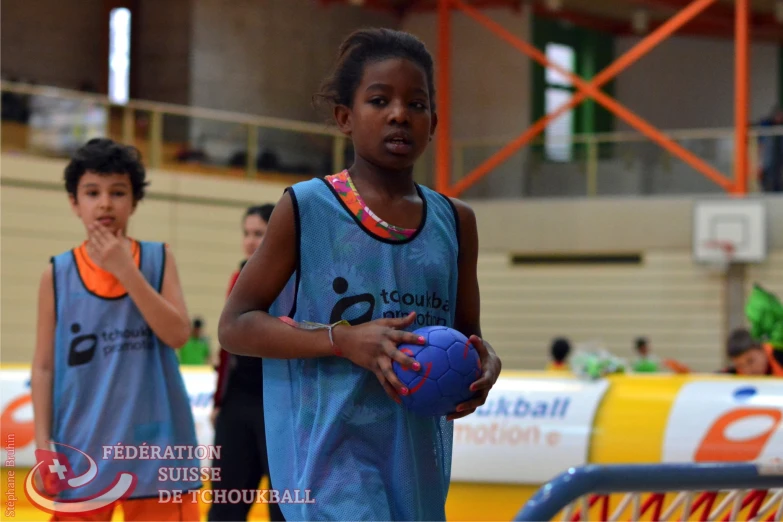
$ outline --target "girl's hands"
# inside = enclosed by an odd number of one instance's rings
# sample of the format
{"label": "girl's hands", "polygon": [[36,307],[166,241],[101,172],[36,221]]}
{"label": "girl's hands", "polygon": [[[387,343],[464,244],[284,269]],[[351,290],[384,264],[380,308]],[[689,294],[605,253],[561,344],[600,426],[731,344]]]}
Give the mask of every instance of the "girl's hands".
{"label": "girl's hands", "polygon": [[424,345],[425,338],[402,330],[413,324],[416,314],[413,312],[404,318],[380,319],[357,326],[338,326],[333,329],[333,337],[335,348],[341,355],[357,365],[374,373],[388,395],[398,403],[402,403],[398,395],[408,395],[408,390],[399,380],[394,372],[392,364],[394,360],[405,368],[411,368],[416,371],[420,369],[420,364],[397,348],[401,344],[411,344]]}
{"label": "girl's hands", "polygon": [[469,340],[479,353],[482,372],[482,376],[472,384],[470,390],[480,392],[475,398],[471,400],[458,405],[456,412],[448,416],[446,420],[454,420],[469,415],[486,402],[489,392],[497,380],[501,372],[502,364],[499,358],[495,353],[491,346],[476,335],[472,335]]}

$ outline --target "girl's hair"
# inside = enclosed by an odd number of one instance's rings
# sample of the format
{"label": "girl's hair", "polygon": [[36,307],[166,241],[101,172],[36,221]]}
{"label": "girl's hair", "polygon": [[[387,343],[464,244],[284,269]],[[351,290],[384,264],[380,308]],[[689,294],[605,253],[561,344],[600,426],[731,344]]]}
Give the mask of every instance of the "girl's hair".
{"label": "girl's hair", "polygon": [[361,81],[365,67],[368,63],[372,63],[392,58],[401,58],[409,60],[421,67],[426,74],[430,99],[431,110],[435,113],[435,93],[433,60],[425,45],[416,37],[408,33],[384,28],[359,30],[348,36],[339,47],[337,61],[332,74],[323,81],[319,91],[313,98],[314,102],[323,101],[333,107],[337,105],[352,106],[355,92]]}
{"label": "girl's hair", "polygon": [[247,208],[244,216],[243,220],[251,215],[255,215],[261,218],[264,222],[268,223],[274,208],[274,204],[263,204],[265,205],[252,206]]}

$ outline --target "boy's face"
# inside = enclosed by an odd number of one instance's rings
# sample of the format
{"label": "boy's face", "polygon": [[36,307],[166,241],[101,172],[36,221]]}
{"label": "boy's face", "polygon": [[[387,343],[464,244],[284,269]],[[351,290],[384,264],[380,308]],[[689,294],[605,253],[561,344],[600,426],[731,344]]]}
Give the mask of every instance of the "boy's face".
{"label": "boy's face", "polygon": [[747,375],[767,375],[769,362],[766,353],[760,348],[755,348],[747,351],[739,356],[732,358],[732,362],[738,374]]}
{"label": "boy's face", "polygon": [[79,180],[76,197],[69,195],[73,211],[82,221],[86,228],[93,223],[99,223],[113,233],[120,230],[125,234],[129,219],[135,209],[135,204],[131,182],[128,174],[98,174],[88,171]]}

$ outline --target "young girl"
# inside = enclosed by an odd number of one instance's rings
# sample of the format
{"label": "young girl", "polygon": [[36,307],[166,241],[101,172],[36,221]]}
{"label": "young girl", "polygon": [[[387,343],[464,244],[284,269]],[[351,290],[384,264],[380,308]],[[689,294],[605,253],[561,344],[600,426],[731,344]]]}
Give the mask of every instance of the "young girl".
{"label": "young girl", "polygon": [[[212,484],[213,489],[228,492],[232,490],[253,490],[257,488],[263,476],[269,474],[263,403],[262,359],[256,357],[234,356],[221,349],[218,371],[217,388],[214,399],[213,422],[215,426],[215,445],[221,448],[221,458],[214,461],[212,466],[220,469],[221,480]],[[246,210],[243,221],[243,245],[245,259],[231,278],[228,291],[229,295],[247,260],[261,246],[274,205],[251,206]],[[225,502],[212,504],[208,516],[208,521],[245,521],[254,503],[243,500],[237,503]],[[270,521],[284,520],[278,504],[272,502],[268,505]]]}
{"label": "young girl", "polygon": [[[469,414],[482,405],[502,366],[492,347],[480,339],[479,294],[476,270],[478,243],[475,216],[469,207],[414,183],[411,169],[430,141],[436,126],[432,58],[422,43],[410,34],[381,29],[355,32],[342,44],[335,72],[324,84],[320,97],[330,102],[338,127],[354,141],[355,161],[350,169],[324,179],[313,179],[288,189],[273,212],[264,242],[243,270],[225,306],[218,329],[222,346],[230,352],[264,357],[264,395],[270,467],[276,489],[296,500],[295,490],[308,490],[312,503],[281,503],[286,520],[445,520],[445,504],[449,483],[454,419]],[[393,373],[392,361],[420,371],[420,365],[397,349],[398,344],[424,342],[411,331],[431,323],[452,327],[466,334],[481,355],[483,375],[471,386],[478,394],[446,419],[416,416],[399,404],[399,395],[409,393]]]}

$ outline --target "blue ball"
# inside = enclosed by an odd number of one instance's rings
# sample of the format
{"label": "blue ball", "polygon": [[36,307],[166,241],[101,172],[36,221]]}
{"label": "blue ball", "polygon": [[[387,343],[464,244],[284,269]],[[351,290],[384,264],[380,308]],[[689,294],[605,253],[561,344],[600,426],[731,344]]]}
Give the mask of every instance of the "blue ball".
{"label": "blue ball", "polygon": [[462,333],[444,326],[429,326],[417,330],[413,333],[425,337],[424,345],[400,345],[399,349],[420,363],[421,367],[418,371],[411,369],[405,370],[397,362],[393,363],[394,372],[400,380],[409,390],[409,395],[400,396],[403,403],[409,410],[424,416],[442,416],[455,412],[457,405],[471,399],[477,394],[468,388],[481,376],[480,358],[476,349]]}

